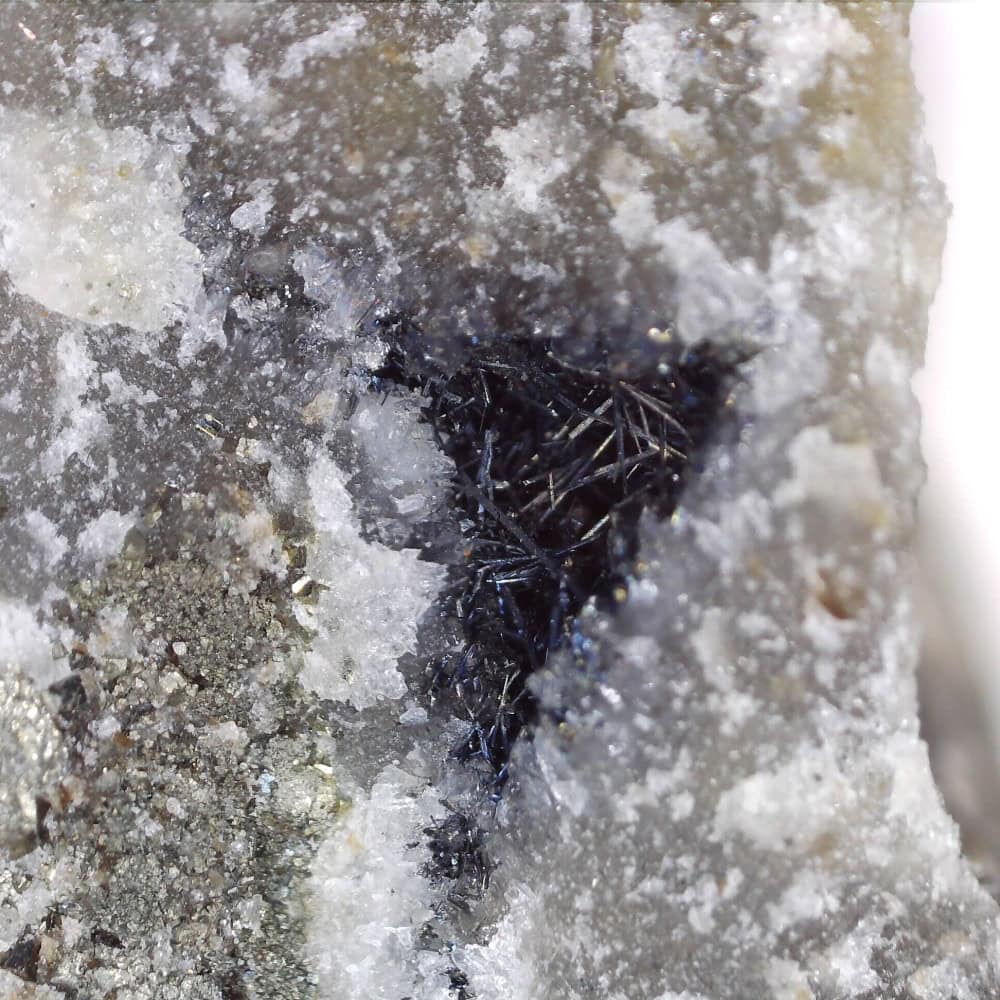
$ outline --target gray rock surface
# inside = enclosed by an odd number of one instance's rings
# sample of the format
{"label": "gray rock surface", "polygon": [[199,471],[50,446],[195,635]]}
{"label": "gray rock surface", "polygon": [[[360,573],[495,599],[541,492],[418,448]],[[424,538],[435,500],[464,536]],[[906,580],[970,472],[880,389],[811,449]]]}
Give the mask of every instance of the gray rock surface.
{"label": "gray rock surface", "polygon": [[[963,859],[918,737],[914,672],[921,636],[911,588],[914,499],[922,478],[910,376],[919,362],[948,209],[925,143],[908,63],[907,4],[171,4],[124,6],[10,2],[0,7],[0,510],[0,732],[4,788],[0,795],[0,987],[10,996],[205,998],[273,997],[684,1000],[991,997],[1000,993],[997,908]],[[450,475],[410,389],[368,390],[387,349],[372,315],[415,317],[427,356],[454,366],[476,345],[527,333],[551,340],[566,357],[625,376],[705,341],[742,359],[708,450],[696,457],[673,517],[643,516],[639,554],[614,614],[592,602],[578,617],[576,654],[557,650],[531,681],[540,717],[513,749],[512,778],[498,805],[482,806],[472,776],[448,758],[462,723],[427,693],[425,660],[456,641],[442,588],[465,557]],[[479,802],[495,869],[489,890],[462,905],[428,872],[427,830],[456,803]]]}

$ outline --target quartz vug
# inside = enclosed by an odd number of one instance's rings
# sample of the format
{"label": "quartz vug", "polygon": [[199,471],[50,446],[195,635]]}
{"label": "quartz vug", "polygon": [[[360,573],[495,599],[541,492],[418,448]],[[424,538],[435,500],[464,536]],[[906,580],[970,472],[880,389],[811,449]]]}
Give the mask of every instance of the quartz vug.
{"label": "quartz vug", "polygon": [[[0,8],[0,558],[7,569],[0,588],[0,989],[6,997],[291,998],[785,1000],[886,997],[975,1000],[1000,995],[998,908],[972,875],[933,783],[917,728],[914,670],[921,635],[911,598],[913,507],[922,478],[910,377],[919,362],[948,210],[925,143],[910,71],[906,4],[475,4],[458,7],[328,4],[86,6],[12,2]],[[531,682],[538,722],[518,739],[499,804],[479,791],[476,773],[450,758],[463,721],[428,693],[427,663],[458,640],[443,594],[465,559],[451,466],[421,418],[419,393],[370,380],[386,361],[388,317],[406,315],[429,364],[451,368],[491,337],[544,336],[568,360],[628,377],[703,342],[740,360],[710,446],[694,459],[673,517],[643,516],[640,549],[616,610],[584,608],[573,649],[555,650]],[[455,809],[483,824],[493,880],[481,898],[457,901],[431,869],[427,833]]]}

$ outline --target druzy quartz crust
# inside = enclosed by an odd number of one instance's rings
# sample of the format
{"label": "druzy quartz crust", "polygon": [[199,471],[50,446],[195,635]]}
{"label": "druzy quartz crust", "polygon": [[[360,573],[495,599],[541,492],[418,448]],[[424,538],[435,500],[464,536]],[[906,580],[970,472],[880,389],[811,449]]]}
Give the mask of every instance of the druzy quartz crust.
{"label": "druzy quartz crust", "polygon": [[14,998],[634,1000],[980,1000],[1000,994],[998,905],[977,881],[935,787],[917,725],[914,672],[921,632],[912,594],[914,501],[922,480],[911,375],[919,363],[947,218],[909,68],[906,3],[65,4],[15,1],[0,6],[0,845],[0,995]]}

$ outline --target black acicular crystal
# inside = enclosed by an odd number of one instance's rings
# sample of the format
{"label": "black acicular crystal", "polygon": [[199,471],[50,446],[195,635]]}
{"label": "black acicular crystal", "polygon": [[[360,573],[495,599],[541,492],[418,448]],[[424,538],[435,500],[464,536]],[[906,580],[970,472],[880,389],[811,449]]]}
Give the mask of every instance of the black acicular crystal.
{"label": "black acicular crystal", "polygon": [[424,873],[436,883],[450,884],[447,894],[448,901],[461,909],[467,909],[470,903],[481,899],[488,888],[493,867],[487,856],[484,833],[473,821],[456,808],[445,803],[448,810],[446,815],[424,830],[431,856],[430,860],[424,867]]}
{"label": "black acicular crystal", "polygon": [[385,367],[375,374],[377,388],[394,382],[422,390],[428,401],[423,411],[441,448],[455,463],[455,497],[466,526],[465,568],[451,595],[462,622],[465,646],[440,658],[431,669],[431,690],[449,696],[467,727],[452,755],[479,765],[496,796],[507,780],[512,742],[537,710],[526,681],[569,636],[574,618],[590,598],[609,608],[625,597],[637,550],[639,516],[646,507],[661,517],[673,511],[687,470],[712,426],[736,362],[707,344],[679,350],[644,371],[617,374],[606,357],[590,368],[562,359],[551,344],[524,337],[473,349],[461,366],[445,373],[422,353],[422,331],[399,316],[383,319],[380,332],[392,344]]}

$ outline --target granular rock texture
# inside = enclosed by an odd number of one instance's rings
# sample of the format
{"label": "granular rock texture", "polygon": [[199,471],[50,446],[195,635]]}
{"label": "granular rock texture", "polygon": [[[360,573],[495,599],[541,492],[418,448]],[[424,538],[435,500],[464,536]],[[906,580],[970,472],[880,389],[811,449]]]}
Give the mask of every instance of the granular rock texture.
{"label": "granular rock texture", "polygon": [[918,365],[948,209],[925,144],[908,62],[905,3],[543,4],[8,4],[0,6],[0,553],[0,992],[9,997],[661,1000],[981,999],[1000,994],[998,907],[974,878],[934,786],[918,731],[913,675],[921,634],[910,591],[913,507],[922,478],[910,376]]}
{"label": "granular rock texture", "polygon": [[[302,914],[294,890],[307,874],[318,836],[340,805],[331,768],[322,747],[330,727],[310,713],[294,680],[288,655],[301,633],[280,582],[270,575],[250,594],[232,585],[220,563],[246,557],[216,512],[237,504],[236,490],[208,494],[164,494],[145,514],[149,530],[134,536],[125,553],[98,577],[77,582],[56,610],[78,636],[70,653],[71,674],[51,688],[53,718],[72,754],[55,792],[39,811],[36,834],[45,854],[41,869],[23,873],[47,899],[43,920],[27,925],[2,960],[5,968],[73,996],[243,996],[247,981],[260,996],[312,996],[312,976],[292,941],[303,939]],[[20,957],[27,939],[38,944],[29,966]]]}

